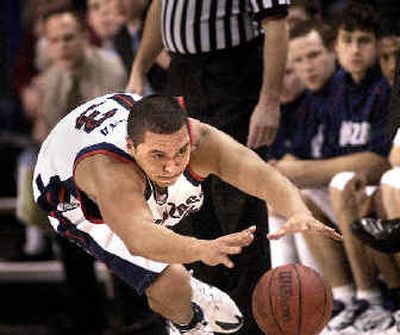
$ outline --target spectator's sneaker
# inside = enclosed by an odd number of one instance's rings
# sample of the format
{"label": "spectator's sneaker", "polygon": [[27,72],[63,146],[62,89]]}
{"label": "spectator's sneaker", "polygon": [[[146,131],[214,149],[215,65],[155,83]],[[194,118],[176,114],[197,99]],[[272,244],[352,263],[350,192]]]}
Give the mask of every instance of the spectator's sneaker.
{"label": "spectator's sneaker", "polygon": [[367,309],[355,320],[354,325],[360,332],[367,332],[370,334],[381,334],[383,333],[394,325],[394,318],[392,317],[392,313],[386,310],[380,305],[369,305]]}
{"label": "spectator's sneaker", "polygon": [[358,238],[369,246],[382,252],[393,253],[400,251],[400,243],[397,242],[400,240],[400,219],[385,220],[370,218],[363,218],[352,223],[351,228],[352,233]]}
{"label": "spectator's sneaker", "polygon": [[393,312],[394,323],[393,326],[386,330],[386,332],[384,332],[384,335],[400,335],[400,310]]}
{"label": "spectator's sneaker", "polygon": [[193,292],[192,301],[200,307],[204,313],[204,317],[213,331],[217,333],[227,334],[236,332],[243,326],[243,316],[233,300],[226,293],[215,287],[211,286],[192,277],[190,282]]}
{"label": "spectator's sneaker", "polygon": [[336,300],[335,304],[339,309],[333,312],[333,316],[329,322],[327,328],[331,334],[359,334],[360,332],[354,327],[354,323],[361,314],[368,309],[369,305],[366,301],[360,300],[354,301],[354,303],[347,305],[340,301]]}

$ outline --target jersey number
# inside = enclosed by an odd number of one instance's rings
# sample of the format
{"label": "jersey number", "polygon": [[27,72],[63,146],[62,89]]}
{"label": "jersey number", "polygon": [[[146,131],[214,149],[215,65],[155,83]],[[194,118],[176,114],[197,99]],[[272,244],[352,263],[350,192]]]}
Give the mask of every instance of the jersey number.
{"label": "jersey number", "polygon": [[[101,113],[97,110],[93,110],[100,105],[98,103],[97,105],[93,105],[87,109],[76,119],[76,123],[75,128],[80,130],[83,126],[83,130],[87,133],[90,133],[96,128],[100,126],[105,120],[111,117],[116,113],[117,109],[115,108],[105,113]],[[100,115],[102,115],[98,118],[96,118]]]}

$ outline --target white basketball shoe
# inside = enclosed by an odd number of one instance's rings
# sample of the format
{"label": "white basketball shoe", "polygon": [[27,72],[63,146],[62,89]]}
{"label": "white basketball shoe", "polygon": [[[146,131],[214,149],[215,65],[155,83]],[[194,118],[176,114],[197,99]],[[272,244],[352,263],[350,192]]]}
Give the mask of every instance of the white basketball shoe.
{"label": "white basketball shoe", "polygon": [[200,309],[203,314],[203,321],[198,322],[195,327],[189,330],[184,330],[180,329],[171,322],[168,323],[169,331],[169,335],[178,335],[182,334],[193,335],[210,335],[215,333],[227,334],[236,332],[243,326],[243,316],[236,304],[226,293],[215,287],[207,284],[191,277],[190,282],[192,289],[192,300]]}
{"label": "white basketball shoe", "polygon": [[238,331],[243,326],[243,316],[236,304],[226,293],[215,287],[207,284],[193,277],[191,277],[190,283],[193,291],[192,300],[195,303],[201,308],[204,314],[204,317],[214,332],[225,334],[234,333]]}

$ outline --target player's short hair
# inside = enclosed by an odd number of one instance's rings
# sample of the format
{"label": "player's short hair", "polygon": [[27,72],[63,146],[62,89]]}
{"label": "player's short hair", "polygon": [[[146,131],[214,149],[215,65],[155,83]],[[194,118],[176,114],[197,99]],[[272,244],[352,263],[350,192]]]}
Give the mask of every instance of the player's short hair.
{"label": "player's short hair", "polygon": [[179,98],[155,94],[155,95],[146,96],[134,104],[130,112],[128,119],[128,135],[136,146],[143,142],[145,133],[147,131],[159,134],[173,134],[184,126],[188,126],[188,116],[183,102],[183,98],[179,97]]}
{"label": "player's short hair", "polygon": [[332,29],[329,25],[312,20],[308,20],[306,21],[298,22],[290,29],[289,38],[291,40],[302,37],[306,36],[313,31],[316,31],[320,36],[322,40],[323,44],[327,49],[331,50],[333,46],[334,36]]}
{"label": "player's short hair", "polygon": [[357,30],[373,33],[378,37],[379,25],[379,18],[377,12],[371,4],[365,3],[360,2],[350,1],[338,14],[334,21],[335,34],[337,35],[339,28],[350,32]]}

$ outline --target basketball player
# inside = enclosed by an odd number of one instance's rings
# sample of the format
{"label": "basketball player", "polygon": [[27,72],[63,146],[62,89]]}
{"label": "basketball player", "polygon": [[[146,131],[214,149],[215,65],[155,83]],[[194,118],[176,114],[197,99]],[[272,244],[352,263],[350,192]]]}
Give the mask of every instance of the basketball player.
{"label": "basketball player", "polygon": [[170,326],[176,334],[196,334],[231,333],[237,331],[243,322],[240,311],[225,293],[190,277],[181,264],[199,261],[212,266],[222,264],[231,269],[234,265],[229,256],[238,254],[253,241],[255,231],[254,227],[212,240],[201,240],[176,234],[167,228],[175,225],[188,214],[199,209],[203,200],[201,180],[210,174],[214,174],[244,191],[265,200],[288,220],[282,229],[268,236],[271,240],[287,234],[302,231],[318,232],[339,239],[339,235],[313,218],[301,199],[297,189],[285,178],[251,151],[216,129],[193,119],[188,119],[181,100],[163,96],[141,97],[127,94],[110,94],[90,101],[77,108],[60,121],[43,143],[35,170],[33,183],[35,199],[49,214],[50,223],[58,233],[71,239],[104,263],[140,293],[145,293],[151,308],[169,320]]}

